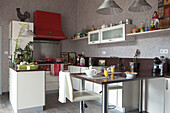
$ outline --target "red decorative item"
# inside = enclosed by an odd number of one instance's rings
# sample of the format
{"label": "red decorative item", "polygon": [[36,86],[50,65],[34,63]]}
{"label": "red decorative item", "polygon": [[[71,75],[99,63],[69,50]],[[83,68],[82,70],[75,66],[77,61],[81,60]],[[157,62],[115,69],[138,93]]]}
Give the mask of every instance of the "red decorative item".
{"label": "red decorative item", "polygon": [[170,9],[169,8],[165,8],[164,11],[164,18],[166,18],[170,16],[170,10],[169,12]]}
{"label": "red decorative item", "polygon": [[158,11],[154,11],[154,15],[153,15],[152,19],[158,19],[159,17],[158,13],[156,12]]}
{"label": "red decorative item", "polygon": [[46,58],[46,62],[53,62],[53,58]]}
{"label": "red decorative item", "polygon": [[72,64],[73,62],[73,60],[68,61]]}
{"label": "red decorative item", "polygon": [[54,64],[54,76],[59,76],[59,73],[61,69],[61,64]]}
{"label": "red decorative item", "polygon": [[150,31],[157,30],[161,29],[159,28],[151,28]]}
{"label": "red decorative item", "polygon": [[62,58],[56,58],[55,61],[58,62],[62,62]]}
{"label": "red decorative item", "polygon": [[67,38],[62,31],[61,22],[61,14],[49,12],[43,11],[41,11],[38,10],[34,12],[34,21],[35,35],[36,35],[35,39],[39,39],[54,40],[62,40],[67,39]]}

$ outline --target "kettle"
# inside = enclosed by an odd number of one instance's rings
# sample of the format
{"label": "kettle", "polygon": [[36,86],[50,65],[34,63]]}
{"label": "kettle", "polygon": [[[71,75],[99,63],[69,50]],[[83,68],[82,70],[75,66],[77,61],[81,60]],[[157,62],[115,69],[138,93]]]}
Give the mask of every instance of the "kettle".
{"label": "kettle", "polygon": [[97,70],[96,69],[92,69],[92,66],[90,66],[89,69],[85,70],[86,75],[89,77],[91,77],[97,75]]}

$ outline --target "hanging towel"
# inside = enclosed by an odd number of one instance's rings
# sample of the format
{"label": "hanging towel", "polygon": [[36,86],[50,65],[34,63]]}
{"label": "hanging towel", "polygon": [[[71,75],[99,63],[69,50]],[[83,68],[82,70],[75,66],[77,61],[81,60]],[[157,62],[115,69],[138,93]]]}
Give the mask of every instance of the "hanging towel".
{"label": "hanging towel", "polygon": [[66,72],[60,71],[59,74],[59,96],[58,101],[62,103],[66,103],[66,99],[67,95],[66,93],[70,93],[68,92],[70,91],[68,87],[68,83],[66,82],[68,82],[67,78],[68,80],[70,76],[70,72]]}
{"label": "hanging towel", "polygon": [[60,71],[59,74],[59,96],[58,101],[62,103],[66,103],[66,74],[64,72]]}

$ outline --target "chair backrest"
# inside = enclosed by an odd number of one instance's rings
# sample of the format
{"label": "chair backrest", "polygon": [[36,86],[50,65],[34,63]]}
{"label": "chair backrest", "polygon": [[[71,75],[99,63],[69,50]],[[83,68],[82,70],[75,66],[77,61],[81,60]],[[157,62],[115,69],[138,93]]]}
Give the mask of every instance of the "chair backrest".
{"label": "chair backrest", "polygon": [[72,103],[73,101],[73,86],[71,76],[70,77],[70,72],[65,72],[66,74],[66,95],[67,99],[69,99]]}

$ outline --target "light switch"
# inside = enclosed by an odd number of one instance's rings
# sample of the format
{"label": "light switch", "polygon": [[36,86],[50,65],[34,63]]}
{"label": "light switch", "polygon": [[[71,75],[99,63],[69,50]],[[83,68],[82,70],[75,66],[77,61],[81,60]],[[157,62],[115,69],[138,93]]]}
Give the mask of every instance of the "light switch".
{"label": "light switch", "polygon": [[8,51],[4,51],[4,54],[7,55],[8,55]]}

